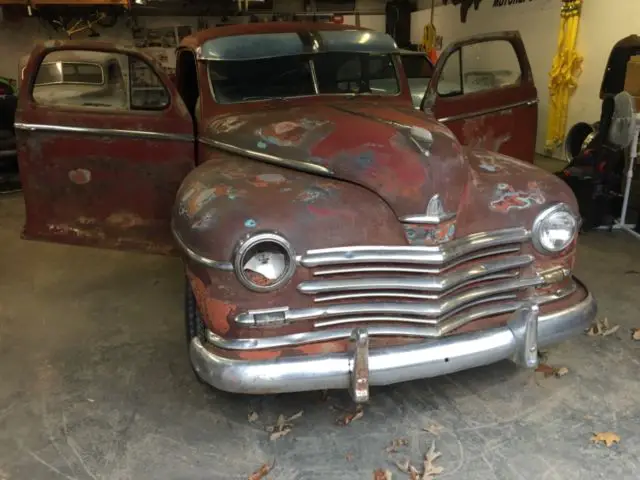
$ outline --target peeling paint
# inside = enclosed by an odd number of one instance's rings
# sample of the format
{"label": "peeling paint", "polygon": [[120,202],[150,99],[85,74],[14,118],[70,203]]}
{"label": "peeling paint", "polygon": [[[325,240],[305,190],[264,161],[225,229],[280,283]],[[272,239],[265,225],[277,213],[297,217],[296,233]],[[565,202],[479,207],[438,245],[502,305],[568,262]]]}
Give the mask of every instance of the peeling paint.
{"label": "peeling paint", "polygon": [[486,116],[482,116],[465,120],[462,127],[463,143],[472,148],[484,148],[493,152],[499,152],[503,145],[511,139],[511,131],[499,135],[487,120]]}
{"label": "peeling paint", "polygon": [[218,215],[216,209],[210,209],[205,213],[197,218],[191,225],[191,228],[198,230],[205,230],[213,227],[217,220]]}
{"label": "peeling paint", "polygon": [[209,124],[209,128],[216,133],[227,133],[232,132],[240,128],[246,124],[247,120],[235,115],[232,115],[221,118],[215,119]]}
{"label": "peeling paint", "polygon": [[309,134],[319,127],[330,123],[325,120],[316,120],[303,118],[299,120],[283,121],[271,124],[257,130],[256,133],[263,141],[277,146],[286,147],[293,147],[301,145]]}
{"label": "peeling paint", "polygon": [[497,184],[494,193],[493,198],[489,205],[492,210],[504,213],[514,210],[521,210],[529,208],[535,204],[542,205],[545,201],[545,197],[536,182],[529,182],[527,191],[516,191],[511,185],[504,183]]}
{"label": "peeling paint", "polygon": [[244,223],[245,227],[250,228],[255,228],[257,224],[257,222],[253,219],[246,219]]}
{"label": "peeling paint", "polygon": [[69,180],[73,183],[79,185],[83,185],[88,184],[91,180],[91,172],[87,169],[80,168],[69,171],[68,174]]}
{"label": "peeling paint", "polygon": [[407,224],[403,225],[405,231],[405,235],[410,245],[419,246],[423,246],[435,245],[447,242],[453,239],[455,235],[456,227],[455,219],[435,225],[415,224]]}

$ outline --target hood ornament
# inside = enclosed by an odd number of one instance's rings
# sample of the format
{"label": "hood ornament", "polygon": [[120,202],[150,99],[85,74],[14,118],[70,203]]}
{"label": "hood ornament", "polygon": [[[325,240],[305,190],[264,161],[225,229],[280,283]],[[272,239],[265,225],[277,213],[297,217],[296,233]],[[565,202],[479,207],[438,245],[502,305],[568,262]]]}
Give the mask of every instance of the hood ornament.
{"label": "hood ornament", "polygon": [[439,194],[435,194],[431,198],[428,203],[426,210],[424,214],[403,216],[399,220],[404,223],[429,224],[438,224],[451,219],[455,218],[456,214],[455,213],[447,212],[445,210]]}

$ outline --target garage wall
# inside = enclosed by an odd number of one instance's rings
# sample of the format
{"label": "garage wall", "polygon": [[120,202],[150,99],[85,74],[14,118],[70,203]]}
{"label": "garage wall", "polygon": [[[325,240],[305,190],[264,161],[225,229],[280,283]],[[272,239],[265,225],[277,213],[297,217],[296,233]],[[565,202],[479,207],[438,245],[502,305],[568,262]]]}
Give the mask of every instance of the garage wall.
{"label": "garage wall", "polygon": [[[0,75],[18,79],[18,64],[21,57],[30,53],[35,42],[51,39],[64,39],[65,35],[54,31],[50,26],[44,24],[33,18],[26,18],[16,22],[0,21]],[[138,17],[139,26],[147,28],[157,28],[176,25],[190,25],[195,29],[197,25],[197,17]],[[119,42],[133,44],[131,30],[122,22],[111,28],[104,28],[98,29],[101,35],[98,40]],[[360,15],[360,22],[361,26],[385,32],[385,15]],[[364,11],[384,10],[384,3],[379,0],[359,0],[357,7]],[[346,14],[344,20],[346,24],[355,24],[355,16]],[[176,61],[171,49],[166,51],[170,63]],[[220,19],[214,18],[208,18],[209,25],[214,25]]]}
{"label": "garage wall", "polygon": [[[538,133],[536,151],[543,153],[549,104],[548,75],[556,50],[560,18],[560,0],[534,0],[497,7],[493,6],[495,0],[483,0],[477,12],[471,7],[466,24],[461,24],[459,8],[449,5],[436,7],[434,21],[439,35],[443,35],[443,45],[469,35],[504,30],[518,30],[523,37],[532,67],[540,99]],[[632,33],[637,33],[637,19],[640,15],[640,3],[623,0],[592,1],[587,0],[583,7],[578,46],[579,52],[585,57],[582,74],[579,79],[579,87],[571,100],[568,119],[568,127],[578,121],[597,121],[600,115],[599,89],[604,67],[611,48],[616,41]],[[426,9],[412,13],[411,36],[413,42],[420,42],[423,28],[430,20],[430,10]],[[553,154],[560,159],[561,151]]]}

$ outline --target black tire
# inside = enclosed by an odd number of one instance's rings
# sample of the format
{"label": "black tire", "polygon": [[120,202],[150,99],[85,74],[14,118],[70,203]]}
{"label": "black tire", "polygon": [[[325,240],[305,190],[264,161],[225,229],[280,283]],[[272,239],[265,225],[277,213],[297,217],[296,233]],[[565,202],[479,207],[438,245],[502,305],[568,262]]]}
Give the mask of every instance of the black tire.
{"label": "black tire", "polygon": [[[190,283],[187,277],[185,279],[185,296],[184,300],[185,320],[185,328],[187,348],[188,350],[193,338],[198,337],[203,343],[206,339],[205,335],[206,327],[204,321],[200,312]],[[196,379],[201,383],[205,383],[199,376],[193,367],[190,360],[189,360]]]}

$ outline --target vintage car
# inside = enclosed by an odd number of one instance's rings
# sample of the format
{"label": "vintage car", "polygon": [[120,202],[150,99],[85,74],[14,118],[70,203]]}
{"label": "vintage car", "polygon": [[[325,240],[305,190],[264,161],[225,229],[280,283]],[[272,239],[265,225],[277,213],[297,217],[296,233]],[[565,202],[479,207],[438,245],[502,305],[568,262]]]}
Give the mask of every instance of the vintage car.
{"label": "vintage car", "polygon": [[[419,109],[430,80],[433,74],[434,67],[428,56],[423,52],[404,49],[400,49],[398,55],[402,64],[404,72],[408,82],[413,104],[417,109]],[[393,78],[386,81],[393,83]]]}
{"label": "vintage car", "polygon": [[[593,321],[597,308],[593,295],[573,275],[579,219],[574,195],[562,181],[532,164],[537,110],[536,90],[521,39],[515,32],[478,36],[454,43],[439,57],[419,112],[412,105],[410,89],[395,41],[386,34],[345,25],[282,22],[213,28],[185,38],[176,52],[176,84],[149,57],[134,49],[106,43],[49,41],[33,48],[21,87],[16,125],[26,210],[23,238],[179,255],[185,264],[185,323],[191,363],[199,379],[222,390],[254,394],[349,388],[357,403],[369,399],[369,387],[436,376],[508,359],[529,368],[537,366],[538,349],[581,333]],[[111,55],[163,88],[166,96],[112,107],[36,100],[38,69],[49,56],[72,50]],[[484,51],[493,59],[486,69],[501,70],[494,52],[509,49],[520,74],[513,84],[465,92],[460,68],[479,69],[478,54]],[[130,81],[129,90],[145,83]]]}

